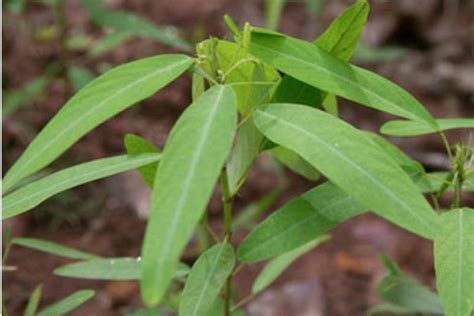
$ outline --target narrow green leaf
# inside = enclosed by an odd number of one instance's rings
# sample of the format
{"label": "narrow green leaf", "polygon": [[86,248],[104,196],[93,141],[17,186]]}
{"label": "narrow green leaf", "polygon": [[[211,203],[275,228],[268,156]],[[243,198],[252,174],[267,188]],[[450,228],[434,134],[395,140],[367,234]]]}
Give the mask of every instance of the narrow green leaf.
{"label": "narrow green leaf", "polygon": [[179,55],[163,55],[147,58],[119,66],[105,73],[86,86],[67,102],[56,115],[36,137],[8,172],[5,177],[3,183],[4,192],[8,190],[23,179],[44,167],[54,160],[85,134],[103,122],[137,102],[150,96],[172,81],[190,67],[193,61],[189,56]]}
{"label": "narrow green leaf", "polygon": [[114,10],[108,10],[103,7],[100,1],[94,0],[81,0],[81,4],[87,11],[93,21],[100,26],[111,28],[117,31],[122,32],[134,33],[136,35],[155,40],[167,45],[188,51],[191,49],[191,45],[180,37],[177,30],[174,26],[162,25],[157,25],[137,15],[126,11]]}
{"label": "narrow green leaf", "polygon": [[[368,16],[369,10],[369,3],[364,0],[360,0],[345,10],[342,14],[337,17],[319,38],[315,40],[314,44],[337,58],[347,62],[351,57],[354,52],[361,33]],[[319,89],[319,87],[314,87],[289,76],[285,76],[280,83],[272,99],[272,103],[295,103],[307,105],[319,108],[326,98],[327,93]]]}
{"label": "narrow green leaf", "polygon": [[415,121],[402,120],[398,120],[390,121],[384,124],[381,128],[380,132],[387,135],[398,136],[416,136],[434,133],[441,131],[453,129],[468,128],[474,128],[474,119],[456,118],[458,119],[437,119],[436,121],[440,129],[435,129],[431,126],[423,122]]}
{"label": "narrow green leaf", "polygon": [[41,284],[35,288],[30,296],[29,300],[23,315],[26,316],[34,316],[38,307],[41,298],[43,285]]}
{"label": "narrow green leaf", "polygon": [[474,209],[470,208],[463,208],[450,211],[442,215],[440,219],[440,230],[435,239],[434,246],[435,266],[437,286],[440,298],[445,310],[446,316],[469,316],[474,308],[474,233]]}
{"label": "narrow green leaf", "polygon": [[285,4],[285,0],[266,0],[265,5],[265,22],[266,28],[267,28],[271,30],[276,30],[278,27],[279,22],[282,11]]}
{"label": "narrow green leaf", "polygon": [[[98,258],[65,265],[55,269],[54,274],[65,277],[85,279],[104,280],[139,280],[142,267],[141,258],[131,258],[124,257],[120,258]],[[173,275],[176,279],[184,276],[189,272],[189,268],[185,265],[179,262]]]}
{"label": "narrow green leaf", "polygon": [[[391,262],[387,257],[381,257],[388,271],[380,283],[377,287],[377,293],[388,305],[384,305],[385,307],[390,306],[395,306],[401,311],[405,313],[430,313],[441,314],[443,313],[443,309],[436,294],[431,290],[399,270],[395,263]],[[382,311],[382,306],[378,306],[378,308],[372,309],[372,313],[378,312]]]}
{"label": "narrow green leaf", "polygon": [[12,240],[12,244],[18,245],[29,248],[59,256],[75,259],[82,259],[86,260],[88,259],[97,258],[98,256],[68,247],[64,246],[60,244],[44,240],[32,238],[15,238]]}
{"label": "narrow green leaf", "polygon": [[426,122],[437,129],[437,124],[429,113],[413,96],[392,82],[373,73],[340,60],[312,44],[304,41],[280,35],[274,35],[254,30],[251,37],[250,52],[257,57],[281,71],[301,81],[325,91],[338,95],[372,108],[414,120],[420,120]]}
{"label": "narrow green leaf", "polygon": [[272,149],[272,155],[276,158],[291,170],[307,179],[312,181],[316,181],[320,176],[319,171],[297,154],[295,152],[284,147],[279,146]]}
{"label": "narrow green leaf", "polygon": [[58,302],[43,309],[36,316],[52,316],[63,315],[75,309],[94,296],[95,292],[94,290],[79,290]]}
{"label": "narrow green leaf", "polygon": [[205,82],[204,78],[200,75],[195,73],[193,73],[192,78],[192,99],[193,101],[197,99],[205,90]]}
{"label": "narrow green leaf", "polygon": [[133,33],[125,32],[117,32],[117,31],[107,35],[95,42],[88,52],[91,57],[97,57],[104,54],[109,51],[112,50],[121,44],[128,41],[134,37]]}
{"label": "narrow green leaf", "polygon": [[[139,155],[147,153],[158,153],[162,152],[158,148],[141,137],[133,134],[127,134],[124,139],[124,143],[126,150],[129,155]],[[151,187],[153,187],[154,180],[156,173],[158,162],[146,165],[138,168],[138,170],[145,182]]]}
{"label": "narrow green leaf", "polygon": [[303,255],[321,243],[329,239],[330,236],[324,235],[298,248],[277,257],[271,260],[263,269],[260,273],[255,281],[252,286],[252,293],[255,294],[260,292],[270,285],[276,279],[296,260]]}
{"label": "narrow green leaf", "polygon": [[239,260],[246,262],[260,261],[283,254],[299,247],[312,240],[318,238],[337,225],[367,210],[367,208],[361,205],[334,184],[328,182],[312,189],[300,196],[291,200],[282,207],[273,213],[253,230],[243,241],[238,249],[237,254]]}
{"label": "narrow green leaf", "polygon": [[147,305],[156,305],[162,298],[171,280],[172,275],[181,253],[192,234],[207,204],[224,163],[231,148],[236,128],[237,115],[236,108],[236,96],[229,86],[214,86],[197,99],[182,115],[172,130],[163,153],[157,172],[152,198],[149,222],[146,231],[142,252],[144,264],[141,280],[142,298]]}
{"label": "narrow green leaf", "polygon": [[9,194],[3,198],[3,207],[2,218],[5,219],[18,215],[32,209],[48,198],[58,193],[80,185],[100,179],[129,170],[156,162],[160,159],[160,154],[144,154],[139,156],[120,156],[109,158],[100,159],[70,167],[47,176],[41,179],[28,184]]}
{"label": "narrow green leaf", "polygon": [[232,194],[236,193],[245,180],[248,173],[256,158],[260,152],[260,147],[263,137],[263,136],[255,126],[252,120],[249,120],[243,124],[239,130],[236,139],[235,144],[232,150],[227,166],[229,189]]}
{"label": "narrow green leaf", "polygon": [[89,70],[85,68],[76,67],[74,66],[75,67],[70,67],[68,70],[68,77],[72,84],[72,85],[77,92],[79,90],[83,87],[88,83],[92,81],[95,77],[95,75]]}
{"label": "narrow green leaf", "polygon": [[213,305],[219,294],[219,293],[227,278],[232,271],[235,264],[234,252],[232,246],[227,243],[220,243],[209,249],[200,256],[193,266],[190,272],[183,291],[179,311],[179,316],[191,316],[206,315]]}
{"label": "narrow green leaf", "polygon": [[255,112],[254,121],[257,127],[266,137],[282,146],[288,147],[299,154],[333,182],[361,203],[379,215],[415,233],[428,238],[433,238],[438,223],[436,214],[415,185],[391,157],[377,146],[360,131],[347,123],[325,112],[305,106],[290,104],[272,104],[264,109]]}

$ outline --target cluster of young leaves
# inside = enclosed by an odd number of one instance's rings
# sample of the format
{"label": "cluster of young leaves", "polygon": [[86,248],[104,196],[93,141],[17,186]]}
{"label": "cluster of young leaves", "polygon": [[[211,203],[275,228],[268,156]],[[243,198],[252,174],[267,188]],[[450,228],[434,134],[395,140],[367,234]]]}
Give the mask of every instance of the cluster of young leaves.
{"label": "cluster of young leaves", "polygon": [[[381,131],[401,130],[404,136],[441,132],[447,128],[472,127],[473,119],[438,121],[410,94],[392,82],[348,62],[355,50],[369,10],[367,1],[360,0],[343,12],[317,40],[308,42],[267,30],[245,26],[242,33],[227,16],[226,21],[234,34],[235,42],[210,38],[196,46],[197,59],[182,55],[164,55],[147,58],[114,68],[81,89],[59,112],[38,135],[4,177],[4,202],[3,219],[24,213],[58,192],[136,167],[152,190],[151,207],[140,258],[100,258],[48,243],[22,239],[14,243],[83,261],[59,268],[54,272],[61,276],[114,280],[140,280],[143,301],[152,308],[165,302],[176,281],[185,282],[178,309],[180,315],[222,315],[222,310],[238,309],[239,303],[232,307],[229,282],[237,263],[248,263],[271,259],[253,285],[252,292],[257,294],[270,284],[296,259],[327,238],[326,233],[340,223],[369,210],[401,227],[435,242],[435,261],[439,298],[446,315],[469,316],[472,310],[473,256],[473,209],[459,207],[439,216],[422,194],[473,189],[468,182],[470,172],[462,173],[462,181],[444,183],[451,173],[428,175],[422,166],[379,135],[359,130],[337,117],[337,96],[374,109],[404,118],[403,122],[388,123]],[[128,155],[88,162],[59,171],[25,185],[21,183],[47,166],[89,131],[111,117],[155,93],[189,69],[193,71],[192,95],[193,101],[176,122],[162,152],[139,136],[126,135],[125,145]],[[313,181],[324,175],[328,180],[288,202],[255,227],[235,251],[230,241],[232,227],[231,200],[237,194],[257,156],[265,152],[271,154],[292,170]],[[217,182],[221,182],[224,210],[225,238],[201,253],[189,272],[180,262],[181,255],[199,223],[205,223],[207,205]],[[414,285],[393,267],[390,282],[402,289]],[[384,298],[398,311],[412,308],[388,294]],[[218,297],[224,286],[226,294],[223,301]]]}

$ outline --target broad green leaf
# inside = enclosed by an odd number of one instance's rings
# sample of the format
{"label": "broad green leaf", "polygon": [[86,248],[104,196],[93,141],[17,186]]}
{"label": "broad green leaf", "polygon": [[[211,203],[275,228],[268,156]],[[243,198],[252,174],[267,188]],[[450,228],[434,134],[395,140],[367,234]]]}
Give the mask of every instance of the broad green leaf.
{"label": "broad green leaf", "polygon": [[252,286],[252,293],[255,294],[260,292],[270,285],[276,279],[296,260],[303,255],[330,237],[326,235],[324,235],[298,248],[288,252],[273,259],[265,266],[256,279]]}
{"label": "broad green leaf", "polygon": [[74,66],[75,67],[70,67],[68,70],[68,78],[71,82],[76,92],[77,91],[79,90],[83,87],[88,83],[92,81],[95,77],[95,75],[89,70],[85,68],[76,67]]}
{"label": "broad green leaf", "polygon": [[190,67],[193,61],[190,57],[182,55],[163,55],[147,58],[119,66],[100,76],[78,92],[74,97],[70,99],[56,115],[36,137],[4,177],[3,186],[4,192],[8,190],[23,179],[44,167],[54,160],[78,140],[88,132],[111,117],[121,112],[135,103],[150,96],[168,84]]}
{"label": "broad green leaf", "polygon": [[415,185],[390,156],[377,146],[362,132],[345,122],[325,112],[305,106],[290,104],[272,104],[264,109],[256,111],[254,115],[254,121],[258,129],[268,138],[272,141],[295,151],[348,194],[379,215],[393,222],[402,227],[427,238],[433,238],[438,223],[436,214]]}
{"label": "broad green leaf", "polygon": [[[270,95],[277,83],[280,77],[276,70],[262,63],[248,54],[242,45],[222,40],[210,39],[197,44],[196,51],[199,57],[200,65],[208,74],[210,74],[215,78],[221,77],[225,83],[231,85],[235,92],[237,97],[237,107],[240,113],[245,116],[249,114],[253,108],[269,101]],[[222,72],[217,73],[216,64]]]}
{"label": "broad green leaf", "polygon": [[440,129],[435,129],[431,126],[423,122],[415,121],[402,120],[398,120],[390,121],[384,124],[381,128],[380,132],[387,135],[400,136],[415,136],[428,134],[451,129],[469,128],[474,129],[474,119],[460,118],[455,119],[437,119],[436,121]]}
{"label": "broad green leaf", "polygon": [[236,193],[245,180],[248,173],[256,158],[260,152],[260,147],[263,137],[263,136],[255,126],[252,120],[247,120],[241,127],[238,132],[235,143],[226,167],[228,174],[229,189],[232,194]]}
{"label": "broad green leaf", "polygon": [[[135,155],[139,155],[147,153],[158,153],[162,152],[158,148],[141,137],[133,134],[127,134],[124,139],[124,144],[127,152],[129,156]],[[146,165],[138,168],[138,170],[141,175],[146,183],[151,187],[153,187],[154,180],[156,173],[158,162]]]}
{"label": "broad green leaf", "polygon": [[281,146],[278,146],[272,149],[272,155],[276,158],[291,170],[307,179],[312,181],[316,181],[320,176],[319,171],[306,161],[300,156],[293,151]]}
{"label": "broad green leaf", "polygon": [[179,316],[191,316],[206,315],[213,305],[218,296],[220,291],[226,280],[232,271],[235,264],[234,249],[227,243],[221,243],[214,246],[199,256],[198,260],[194,264],[187,279],[182,295],[179,311]]}
{"label": "broad green leaf", "polygon": [[21,214],[33,208],[50,197],[58,193],[80,185],[100,179],[129,170],[156,162],[160,159],[160,154],[144,154],[137,156],[120,156],[109,158],[100,159],[70,167],[46,176],[41,179],[28,184],[9,194],[3,198],[3,205],[2,218],[4,219]]}
{"label": "broad green leaf", "polygon": [[274,35],[254,30],[251,38],[250,53],[279,70],[301,81],[325,91],[348,99],[369,107],[410,119],[426,122],[437,129],[436,122],[429,113],[413,96],[392,82],[371,72],[338,59],[317,46],[307,42],[278,34]]}
{"label": "broad green leaf", "polygon": [[29,248],[59,256],[75,259],[85,259],[83,260],[91,259],[99,257],[98,256],[68,247],[64,246],[60,244],[44,240],[32,238],[15,238],[12,240],[12,244],[18,245]]}
{"label": "broad green leaf", "polygon": [[208,90],[191,105],[181,116],[173,128],[167,142],[158,168],[152,197],[149,221],[147,226],[142,253],[144,265],[141,280],[142,298],[147,305],[157,305],[162,298],[171,280],[173,272],[180,256],[204,211],[232,145],[233,137],[235,133],[237,118],[235,94],[230,87],[217,85]]}
{"label": "broad green leaf", "polygon": [[95,42],[88,52],[91,57],[97,57],[115,48],[121,44],[128,41],[134,37],[133,33],[127,32],[117,32],[117,31],[107,35]]}
{"label": "broad green leaf", "polygon": [[240,261],[247,262],[259,261],[283,254],[299,247],[312,240],[318,238],[337,225],[367,210],[367,208],[361,205],[334,184],[328,182],[312,189],[300,196],[290,201],[273,213],[255,228],[243,241],[238,249],[237,254]]}
{"label": "broad green leaf", "polygon": [[38,307],[41,298],[43,285],[41,284],[35,288],[30,296],[29,300],[23,315],[26,316],[34,316]]}
{"label": "broad green leaf", "polygon": [[36,316],[51,316],[64,315],[71,311],[75,309],[94,296],[95,292],[94,290],[79,290],[58,302],[43,309]]}
{"label": "broad green leaf", "polygon": [[23,86],[17,90],[11,91],[4,91],[4,96],[2,110],[3,117],[5,118],[14,111],[19,108],[31,104],[35,97],[41,94],[48,88],[52,81],[52,79],[48,76],[41,76],[37,78],[30,81]]}
{"label": "broad green leaf", "polygon": [[107,10],[102,6],[101,1],[93,0],[81,0],[81,4],[87,11],[93,21],[100,26],[114,29],[115,31],[131,33],[147,38],[152,39],[167,45],[188,51],[191,49],[191,45],[186,41],[181,38],[178,34],[178,30],[173,26],[163,25],[157,25],[137,15],[126,11],[114,10]]}
{"label": "broad green leaf", "polygon": [[[314,44],[329,53],[333,56],[344,61],[349,61],[355,49],[369,12],[369,3],[364,0],[360,0],[348,8],[340,15],[336,18],[320,37],[315,40]],[[326,97],[327,93],[319,89],[319,87],[314,87],[289,76],[285,76],[280,83],[272,99],[272,103],[295,103],[309,105],[315,107],[320,107]]]}
{"label": "broad green leaf", "polygon": [[282,11],[285,4],[285,0],[266,0],[265,3],[265,22],[266,28],[272,30],[276,30],[278,27],[279,22]]}
{"label": "broad green leaf", "polygon": [[435,266],[437,286],[440,299],[444,307],[446,316],[469,316],[474,308],[474,213],[474,209],[470,208],[463,208],[450,211],[442,215],[440,219],[440,230],[435,238],[434,247]]}
{"label": "broad green leaf", "polygon": [[[443,313],[443,309],[436,294],[431,290],[421,284],[416,280],[403,273],[397,266],[386,257],[382,257],[383,262],[388,271],[377,287],[377,294],[390,306],[396,306],[399,312],[408,313],[430,313],[441,314]],[[381,306],[376,307],[378,308],[372,309],[372,313],[383,311]]]}
{"label": "broad green leaf", "polygon": [[[139,280],[141,271],[141,258],[131,258],[124,257],[120,258],[100,258],[68,264],[55,269],[54,274],[65,277],[85,279],[106,280]],[[184,276],[188,273],[189,269],[186,265],[179,263],[173,275],[176,279]]]}

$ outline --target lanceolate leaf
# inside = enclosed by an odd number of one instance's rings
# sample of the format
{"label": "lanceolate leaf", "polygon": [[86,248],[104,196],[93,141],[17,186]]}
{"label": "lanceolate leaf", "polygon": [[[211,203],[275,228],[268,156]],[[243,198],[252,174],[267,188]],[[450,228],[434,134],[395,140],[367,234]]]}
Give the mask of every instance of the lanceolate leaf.
{"label": "lanceolate leaf", "polygon": [[198,98],[182,115],[172,130],[163,153],[157,172],[152,198],[149,222],[147,227],[142,251],[144,264],[141,280],[142,297],[146,304],[155,305],[161,300],[171,280],[172,275],[181,253],[192,234],[195,226],[199,220],[211,195],[217,179],[230,150],[235,132],[237,118],[235,94],[229,86],[214,86]]}
{"label": "lanceolate leaf", "polygon": [[272,155],[274,156],[281,162],[290,169],[296,173],[301,175],[309,180],[316,181],[320,176],[320,172],[293,151],[288,149],[284,147],[279,146],[272,149]]}
{"label": "lanceolate leaf", "polygon": [[315,188],[292,200],[276,211],[254,229],[244,240],[238,249],[237,254],[240,261],[251,262],[263,260],[286,253],[297,248],[314,239],[319,237],[337,225],[367,210],[367,208],[361,205],[334,184],[328,182]]}
{"label": "lanceolate leaf", "polygon": [[91,82],[66,103],[63,107],[32,142],[6,175],[3,182],[3,190],[7,191],[24,178],[41,169],[54,160],[74,143],[88,132],[106,120],[124,110],[135,103],[150,96],[173,80],[185,71],[193,62],[191,58],[183,55],[164,55],[142,59],[114,68]]}
{"label": "lanceolate leaf", "polygon": [[[133,134],[127,134],[124,139],[124,144],[128,154],[131,155],[140,155],[146,153],[159,153],[161,150],[141,137]],[[157,162],[152,164],[146,165],[138,168],[138,170],[141,175],[146,183],[151,187],[153,187],[154,180],[158,164]]]}
{"label": "lanceolate leaf", "polygon": [[236,138],[236,141],[227,165],[227,169],[228,175],[230,192],[235,193],[243,183],[251,167],[260,151],[260,146],[263,136],[255,126],[252,120],[247,120],[241,127]]}
{"label": "lanceolate leaf", "polygon": [[43,285],[41,284],[35,288],[30,296],[29,300],[24,313],[23,315],[26,316],[34,316],[35,314],[41,298]]}
{"label": "lanceolate leaf", "polygon": [[450,211],[442,215],[440,219],[440,230],[435,239],[434,247],[435,265],[437,286],[440,299],[444,307],[446,316],[469,316],[474,309],[474,233],[474,209],[468,208],[463,208]]}
{"label": "lanceolate leaf", "polygon": [[272,141],[295,151],[346,192],[368,208],[385,218],[415,233],[428,238],[433,238],[438,223],[436,214],[414,184],[393,159],[371,141],[364,134],[345,122],[325,112],[305,106],[290,104],[271,104],[266,108],[255,112],[254,121],[261,132]]}
{"label": "lanceolate leaf", "polygon": [[81,290],[74,293],[58,302],[43,309],[36,315],[41,316],[49,316],[64,315],[73,310],[94,296],[95,291],[91,290]]}
{"label": "lanceolate leaf", "polygon": [[80,185],[86,183],[90,182],[132,169],[150,164],[159,160],[161,154],[145,154],[137,156],[121,156],[110,158],[101,159],[81,164],[56,172],[41,179],[33,182],[7,195],[3,200],[3,207],[2,218],[4,219],[21,214],[33,208],[50,197],[58,193]]}
{"label": "lanceolate leaf", "polygon": [[11,243],[14,244],[29,248],[59,256],[75,259],[88,259],[97,258],[97,256],[78,250],[68,247],[64,246],[60,244],[44,240],[31,238],[14,238]]}
{"label": "lanceolate leaf", "polygon": [[191,316],[208,315],[208,311],[213,305],[221,289],[230,273],[232,272],[235,262],[234,252],[232,246],[227,243],[221,243],[214,246],[202,254],[194,264],[190,272],[183,291],[179,311],[179,316]]}
{"label": "lanceolate leaf", "polygon": [[252,293],[256,294],[260,292],[270,285],[273,281],[281,275],[285,270],[290,265],[301,256],[329,238],[329,236],[322,236],[298,248],[291,251],[271,260],[263,269],[260,273],[255,281],[252,286]]}
{"label": "lanceolate leaf", "polygon": [[312,44],[307,42],[278,34],[271,34],[254,30],[251,37],[250,52],[257,57],[281,71],[301,81],[318,88],[378,110],[414,120],[426,122],[434,128],[438,128],[436,122],[417,100],[407,92],[395,84],[373,73],[340,60]]}
{"label": "lanceolate leaf", "polygon": [[[123,257],[121,258],[98,258],[74,263],[62,266],[58,268],[54,271],[54,274],[65,277],[85,279],[104,280],[139,280],[142,266],[141,262],[141,258],[133,258]],[[179,262],[176,269],[174,272],[174,277],[184,277],[190,269],[185,265]]]}
{"label": "lanceolate leaf", "polygon": [[[337,17],[320,37],[316,39],[314,44],[337,58],[347,62],[351,57],[354,52],[358,42],[364,25],[367,19],[369,11],[369,4],[364,0],[358,1],[353,5],[346,9],[342,14]],[[279,85],[273,97],[272,102],[277,103],[281,103],[285,102],[303,104],[313,106],[320,106],[328,93],[289,76],[285,76]]]}
{"label": "lanceolate leaf", "polygon": [[435,129],[431,126],[423,122],[416,121],[400,120],[389,121],[383,125],[380,131],[385,134],[389,135],[398,136],[415,136],[428,134],[451,129],[470,128],[474,129],[474,119],[469,119],[460,118],[456,119],[437,119],[436,121],[440,129]]}

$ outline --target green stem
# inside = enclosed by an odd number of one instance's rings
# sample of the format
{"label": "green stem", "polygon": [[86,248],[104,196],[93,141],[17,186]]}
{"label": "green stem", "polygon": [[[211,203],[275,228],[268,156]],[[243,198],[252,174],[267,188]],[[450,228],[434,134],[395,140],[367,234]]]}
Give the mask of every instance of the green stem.
{"label": "green stem", "polygon": [[451,147],[444,132],[440,131],[439,134],[442,140],[449,158],[450,161],[453,162],[453,156],[452,152]]}
{"label": "green stem", "polygon": [[[228,182],[228,177],[226,168],[224,166],[221,176],[221,185],[224,214],[225,238],[226,242],[230,242],[232,234],[231,228],[232,220],[232,197],[230,193]],[[224,316],[229,316],[230,314],[231,293],[232,289],[232,274],[230,274],[226,281],[224,296],[225,310]]]}

